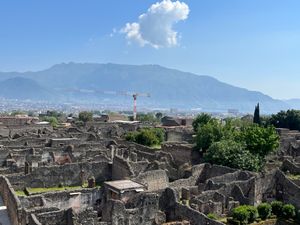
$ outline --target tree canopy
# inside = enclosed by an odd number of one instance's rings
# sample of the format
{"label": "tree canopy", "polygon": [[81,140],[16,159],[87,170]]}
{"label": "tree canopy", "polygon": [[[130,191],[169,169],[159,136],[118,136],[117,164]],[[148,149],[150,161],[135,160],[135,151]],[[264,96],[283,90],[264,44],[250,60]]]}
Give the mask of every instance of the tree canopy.
{"label": "tree canopy", "polygon": [[269,120],[269,123],[278,128],[287,128],[293,130],[300,130],[300,110],[288,110],[286,111],[281,111],[276,114],[273,114]]}
{"label": "tree canopy", "polygon": [[85,111],[83,111],[79,113],[79,118],[78,116],[79,121],[85,122],[92,121],[93,119],[93,113],[91,112]]}
{"label": "tree canopy", "polygon": [[206,124],[212,120],[214,119],[211,117],[212,116],[206,113],[202,113],[198,115],[194,120],[192,124],[194,131],[197,132],[199,127],[201,127],[201,126]]}
{"label": "tree canopy", "polygon": [[197,128],[195,140],[196,148],[204,154],[204,158],[206,162],[242,169],[257,171],[261,170],[265,162],[265,157],[276,150],[279,145],[279,137],[274,127],[272,126],[268,126],[264,127],[253,123],[246,123],[241,127],[236,127],[231,120],[220,121],[201,115],[195,119],[198,121],[194,124],[202,124],[197,126]]}

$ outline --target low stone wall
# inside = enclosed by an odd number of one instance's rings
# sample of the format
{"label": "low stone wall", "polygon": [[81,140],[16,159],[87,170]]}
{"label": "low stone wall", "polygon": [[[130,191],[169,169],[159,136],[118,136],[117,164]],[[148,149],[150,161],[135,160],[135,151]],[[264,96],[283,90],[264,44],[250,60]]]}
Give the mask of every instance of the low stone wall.
{"label": "low stone wall", "polygon": [[3,199],[4,204],[7,208],[7,209],[11,222],[12,225],[19,225],[20,218],[21,214],[21,205],[20,201],[16,195],[9,181],[6,177],[2,176],[0,176],[0,193]]}
{"label": "low stone wall", "polygon": [[187,206],[183,205],[179,203],[176,203],[174,211],[176,218],[173,219],[176,220],[186,220],[190,221],[191,225],[201,225],[205,224],[214,225],[224,225],[223,223],[213,220],[210,219],[205,215]]}
{"label": "low stone wall", "polygon": [[282,166],[282,170],[284,171],[288,171],[292,174],[300,174],[300,166],[297,165],[288,160],[284,160]]}
{"label": "low stone wall", "polygon": [[40,224],[55,225],[68,225],[67,220],[67,211],[65,210],[58,210],[60,211],[55,211],[43,213],[37,214],[36,217]]}

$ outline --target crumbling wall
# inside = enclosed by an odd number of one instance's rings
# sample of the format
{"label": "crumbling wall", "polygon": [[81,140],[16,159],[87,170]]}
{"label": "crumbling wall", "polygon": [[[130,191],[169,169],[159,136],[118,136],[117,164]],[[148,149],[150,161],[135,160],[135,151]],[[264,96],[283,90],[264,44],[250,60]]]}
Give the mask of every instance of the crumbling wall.
{"label": "crumbling wall", "polygon": [[111,167],[108,161],[101,161],[99,162],[93,162],[75,163],[67,164],[59,166],[51,166],[39,167],[33,170],[32,173],[26,175],[24,174],[13,174],[7,176],[13,186],[18,190],[24,189],[26,187],[30,187],[34,188],[39,187],[54,187],[59,185],[68,186],[79,186],[90,177],[95,177],[96,182],[100,184],[104,181],[111,179]]}
{"label": "crumbling wall", "polygon": [[19,225],[19,221],[21,214],[21,205],[20,201],[16,195],[9,181],[6,177],[2,176],[0,176],[0,193],[3,199],[4,204],[7,208],[8,212],[12,225]]}
{"label": "crumbling wall", "polygon": [[300,187],[293,182],[287,178],[283,172],[278,170],[276,174],[277,183],[276,186],[277,198],[287,203],[293,204],[296,208],[300,208],[300,200],[299,202],[300,196]]}
{"label": "crumbling wall", "polygon": [[148,191],[155,191],[162,190],[168,187],[168,177],[166,171],[162,170],[155,170],[153,171],[148,171],[144,173],[141,173],[140,175],[133,179],[133,180],[146,186]]}
{"label": "crumbling wall", "polygon": [[114,180],[118,180],[127,179],[134,175],[134,173],[129,163],[124,159],[120,157],[116,156],[115,156],[113,161],[112,170],[112,179]]}
{"label": "crumbling wall", "polygon": [[214,225],[224,225],[223,223],[210,219],[205,215],[204,214],[189,207],[181,204],[180,203],[176,203],[174,208],[174,212],[175,218],[173,218],[173,221],[180,220],[186,220],[190,221],[191,225],[201,225],[205,224]]}
{"label": "crumbling wall", "polygon": [[293,163],[289,160],[284,160],[281,168],[284,171],[289,171],[289,173],[294,174],[300,174],[300,166],[299,166],[294,163]]}
{"label": "crumbling wall", "polygon": [[161,150],[163,151],[171,154],[176,164],[180,165],[186,163],[191,163],[192,161],[192,157],[193,145],[188,144],[176,143],[166,143],[162,145],[162,149]]}

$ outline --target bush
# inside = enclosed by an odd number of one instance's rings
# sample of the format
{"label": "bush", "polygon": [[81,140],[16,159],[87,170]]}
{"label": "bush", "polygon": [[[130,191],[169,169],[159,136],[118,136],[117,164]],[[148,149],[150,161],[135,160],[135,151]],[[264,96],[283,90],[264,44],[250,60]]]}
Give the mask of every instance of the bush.
{"label": "bush", "polygon": [[213,220],[217,220],[219,218],[215,215],[216,214],[211,213],[207,214],[207,216],[208,218]]}
{"label": "bush", "polygon": [[281,201],[273,201],[272,203],[271,201],[272,213],[278,217],[281,217],[282,216],[282,212],[283,204]]}
{"label": "bush", "polygon": [[271,216],[272,208],[270,204],[266,203],[263,203],[261,204],[257,207],[258,213],[260,217],[260,218],[264,220],[269,218]]}
{"label": "bush", "polygon": [[297,210],[296,215],[296,219],[295,217],[296,221],[297,222],[300,224],[300,210]]}
{"label": "bush", "polygon": [[258,211],[256,207],[252,206],[247,206],[247,209],[249,213],[249,217],[248,221],[249,223],[253,223],[258,217]]}
{"label": "bush", "polygon": [[296,215],[296,210],[294,206],[290,204],[287,204],[283,206],[282,209],[282,216],[286,219],[291,219],[295,217]]}
{"label": "bush", "polygon": [[247,224],[250,218],[250,213],[248,209],[248,206],[242,205],[244,206],[241,206],[237,207],[232,210],[232,214],[233,220],[239,221],[242,224]]}
{"label": "bush", "polygon": [[83,111],[79,113],[79,121],[85,122],[92,121],[93,119],[93,113],[91,112],[85,111]]}
{"label": "bush", "polygon": [[160,145],[164,140],[164,132],[162,129],[156,128],[147,128],[143,129],[139,130],[141,131],[130,132],[126,134],[125,139],[128,141],[136,142],[136,143],[147,146],[151,146]]}

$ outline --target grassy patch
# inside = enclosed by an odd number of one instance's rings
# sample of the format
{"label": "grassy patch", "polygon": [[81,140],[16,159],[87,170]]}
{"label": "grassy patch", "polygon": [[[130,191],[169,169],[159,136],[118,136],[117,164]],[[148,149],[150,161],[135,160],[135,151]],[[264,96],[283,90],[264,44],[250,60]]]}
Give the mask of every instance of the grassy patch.
{"label": "grassy patch", "polygon": [[[27,188],[30,194],[35,194],[51,192],[60,191],[68,191],[79,190],[83,188],[87,188],[87,184],[86,183],[83,187],[81,186],[72,186],[58,187],[40,188]],[[18,190],[14,192],[18,195],[16,196],[26,196],[23,190]],[[101,187],[97,185],[96,187]]]}
{"label": "grassy patch", "polygon": [[161,150],[161,145],[154,145],[149,148],[156,150]]}
{"label": "grassy patch", "polygon": [[300,174],[296,175],[290,174],[288,176],[289,179],[294,180],[300,180]]}

